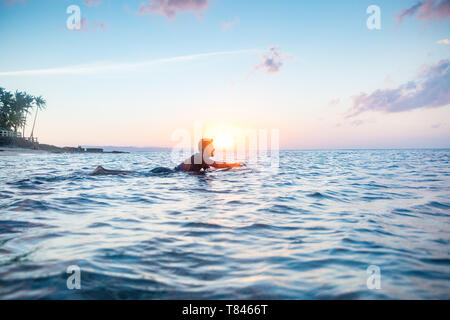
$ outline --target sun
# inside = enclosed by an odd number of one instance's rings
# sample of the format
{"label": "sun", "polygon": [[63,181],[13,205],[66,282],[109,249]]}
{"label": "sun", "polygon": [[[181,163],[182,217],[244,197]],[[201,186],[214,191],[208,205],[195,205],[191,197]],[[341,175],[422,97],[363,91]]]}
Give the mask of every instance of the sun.
{"label": "sun", "polygon": [[214,141],[214,144],[217,149],[228,149],[234,147],[234,137],[230,134],[219,134],[213,137]]}
{"label": "sun", "polygon": [[210,129],[210,137],[213,138],[213,143],[216,149],[221,150],[226,150],[234,148],[235,144],[235,136],[233,130],[233,128],[225,126],[221,126],[219,127]]}

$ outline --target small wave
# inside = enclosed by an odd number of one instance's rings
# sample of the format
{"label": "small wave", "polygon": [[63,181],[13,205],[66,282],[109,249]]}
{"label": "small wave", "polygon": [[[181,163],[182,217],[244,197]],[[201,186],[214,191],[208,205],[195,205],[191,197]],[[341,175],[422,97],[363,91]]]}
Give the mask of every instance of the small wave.
{"label": "small wave", "polygon": [[322,193],[318,192],[315,192],[313,193],[306,195],[313,198],[325,198],[325,197]]}
{"label": "small wave", "polygon": [[300,229],[298,227],[286,226],[280,226],[272,225],[261,223],[255,223],[247,226],[241,227],[238,229],[245,230],[255,230],[268,229],[276,231],[291,230],[296,230]]}
{"label": "small wave", "polygon": [[111,206],[111,203],[102,201],[99,201],[93,200],[83,196],[79,196],[81,197],[75,197],[57,198],[54,200],[60,201],[63,205],[72,206],[90,205],[91,206]]}
{"label": "small wave", "polygon": [[191,222],[184,224],[183,227],[188,228],[199,228],[214,229],[218,229],[223,228],[223,226],[216,224],[211,223],[195,222]]}
{"label": "small wave", "polygon": [[86,227],[89,228],[98,228],[107,227],[111,227],[111,225],[107,223],[99,222],[95,223],[93,223]]}
{"label": "small wave", "polygon": [[23,221],[16,221],[9,220],[5,221],[0,221],[0,234],[13,233],[15,233],[23,231],[23,229],[36,228],[49,228],[49,226],[44,224],[34,223]]}
{"label": "small wave", "polygon": [[0,199],[9,199],[13,197],[14,195],[14,193],[13,192],[5,191],[0,191]]}
{"label": "small wave", "polygon": [[[324,199],[336,201],[341,202],[348,202],[347,200],[342,197],[333,196],[329,194],[325,194],[320,192],[316,192],[306,195],[311,198],[320,199]],[[336,194],[337,196],[337,193]]]}
{"label": "small wave", "polygon": [[428,203],[425,205],[430,206],[436,208],[443,209],[441,210],[446,210],[450,209],[450,205],[449,205],[435,201],[432,201]]}
{"label": "small wave", "polygon": [[397,215],[412,217],[416,217],[416,215],[414,215],[414,212],[408,209],[407,209],[397,208],[399,209],[395,209],[391,212]]}
{"label": "small wave", "polygon": [[45,201],[35,200],[29,199],[26,199],[22,200],[18,200],[11,203],[12,204],[2,206],[1,208],[5,210],[18,211],[32,211],[37,210],[46,211],[56,209],[56,207]]}
{"label": "small wave", "polygon": [[268,212],[280,214],[287,214],[291,213],[296,209],[292,207],[285,205],[276,204],[269,207],[270,208],[260,209],[257,211],[261,212]]}

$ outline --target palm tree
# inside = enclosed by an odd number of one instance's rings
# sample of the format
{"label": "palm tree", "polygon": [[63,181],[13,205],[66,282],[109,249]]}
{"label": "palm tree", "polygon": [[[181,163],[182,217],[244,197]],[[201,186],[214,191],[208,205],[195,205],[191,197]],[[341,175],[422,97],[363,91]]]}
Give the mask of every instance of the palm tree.
{"label": "palm tree", "polygon": [[36,105],[36,111],[35,116],[31,133],[30,138],[33,138],[34,131],[37,115],[39,110],[41,110],[45,109],[46,105],[46,102],[41,95],[37,97],[33,97],[35,105]]}
{"label": "palm tree", "polygon": [[[15,132],[16,136],[19,128],[25,131],[27,117],[31,112],[34,107],[36,107],[36,114],[34,119],[33,128],[30,136],[33,137],[37,114],[38,110],[41,110],[45,108],[46,102],[41,96],[35,97],[24,92],[17,91],[13,93],[7,91],[3,88],[0,88],[0,127],[7,130],[11,130]],[[22,136],[24,137],[24,132]]]}
{"label": "palm tree", "polygon": [[21,93],[17,92],[14,94],[3,89],[0,92],[1,96],[0,97],[1,102],[0,113],[0,124],[4,129],[9,130],[13,130],[17,131],[17,127],[19,126],[20,120],[24,110],[22,109],[24,105],[23,96]]}
{"label": "palm tree", "polygon": [[24,92],[15,91],[14,98],[12,105],[11,104],[12,111],[10,115],[12,122],[13,122],[14,132],[17,133],[19,127],[24,130],[26,123],[26,118],[33,106],[34,97]]}
{"label": "palm tree", "polygon": [[4,129],[8,129],[8,115],[9,111],[8,110],[10,103],[10,96],[11,94],[3,88],[0,87],[0,128]]}

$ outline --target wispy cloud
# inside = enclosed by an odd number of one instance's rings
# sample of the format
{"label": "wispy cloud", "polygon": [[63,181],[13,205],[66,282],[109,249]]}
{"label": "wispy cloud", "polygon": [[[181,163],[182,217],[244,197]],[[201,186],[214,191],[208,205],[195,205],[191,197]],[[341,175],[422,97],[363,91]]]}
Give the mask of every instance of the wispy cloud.
{"label": "wispy cloud", "polygon": [[263,56],[263,62],[256,66],[255,65],[255,70],[259,70],[261,69],[263,70],[267,73],[272,74],[279,72],[280,69],[283,65],[283,61],[286,57],[283,52],[280,51],[279,48],[275,47],[269,47],[269,52],[264,55]]}
{"label": "wispy cloud", "polygon": [[353,126],[357,126],[355,127],[363,125],[365,122],[364,120],[355,120],[351,122],[352,127]]}
{"label": "wispy cloud", "polygon": [[27,70],[17,71],[0,72],[0,76],[27,76],[58,75],[89,74],[116,71],[122,71],[124,72],[140,70],[144,68],[162,64],[180,62],[204,59],[217,56],[232,55],[255,53],[259,51],[255,49],[244,50],[226,51],[206,53],[180,56],[130,63],[97,64],[84,65],[55,68]]}
{"label": "wispy cloud", "polygon": [[354,98],[352,107],[349,111],[347,117],[353,117],[368,111],[377,111],[389,113],[402,112],[420,108],[431,108],[444,106],[450,104],[450,60],[443,60],[432,66],[424,67],[416,80],[405,83],[394,89],[380,89],[370,94],[362,93]]}
{"label": "wispy cloud", "polygon": [[340,103],[340,99],[331,99],[333,100],[329,101],[329,105],[331,106],[335,106],[339,104]]}
{"label": "wispy cloud", "polygon": [[396,14],[397,22],[400,23],[402,22],[404,18],[414,16],[417,14],[417,19],[422,20],[441,20],[450,18],[450,0],[427,0],[423,1],[420,1],[414,5],[408,8],[404,9],[400,11]]}
{"label": "wispy cloud", "polygon": [[441,123],[434,123],[436,124],[432,124],[430,127],[433,129],[437,129],[441,127]]}
{"label": "wispy cloud", "polygon": [[222,23],[222,30],[225,31],[226,31],[232,28],[236,25],[240,23],[240,19],[238,18],[234,18],[236,19],[226,22]]}
{"label": "wispy cloud", "polygon": [[196,13],[201,16],[200,12],[204,10],[209,6],[210,0],[150,0],[146,3],[141,3],[138,12],[139,15],[149,15],[156,14],[165,15],[168,19],[174,18],[177,14],[185,12],[191,12]]}
{"label": "wispy cloud", "polygon": [[448,45],[450,44],[450,40],[448,39],[441,39],[443,40],[439,40],[438,39],[437,44],[441,44]]}

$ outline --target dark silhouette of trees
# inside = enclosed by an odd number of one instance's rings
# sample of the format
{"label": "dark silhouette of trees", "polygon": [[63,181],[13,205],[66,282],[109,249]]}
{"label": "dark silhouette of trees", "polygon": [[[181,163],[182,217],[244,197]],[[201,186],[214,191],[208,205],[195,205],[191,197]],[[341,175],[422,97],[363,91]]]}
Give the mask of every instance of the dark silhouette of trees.
{"label": "dark silhouette of trees", "polygon": [[33,135],[38,110],[43,110],[46,106],[46,101],[41,96],[37,97],[31,95],[25,92],[17,91],[12,93],[0,87],[0,128],[2,129],[14,131],[16,134],[21,127],[23,133],[24,132],[27,116],[31,113],[33,109],[36,109],[36,113],[33,124],[32,135]]}

